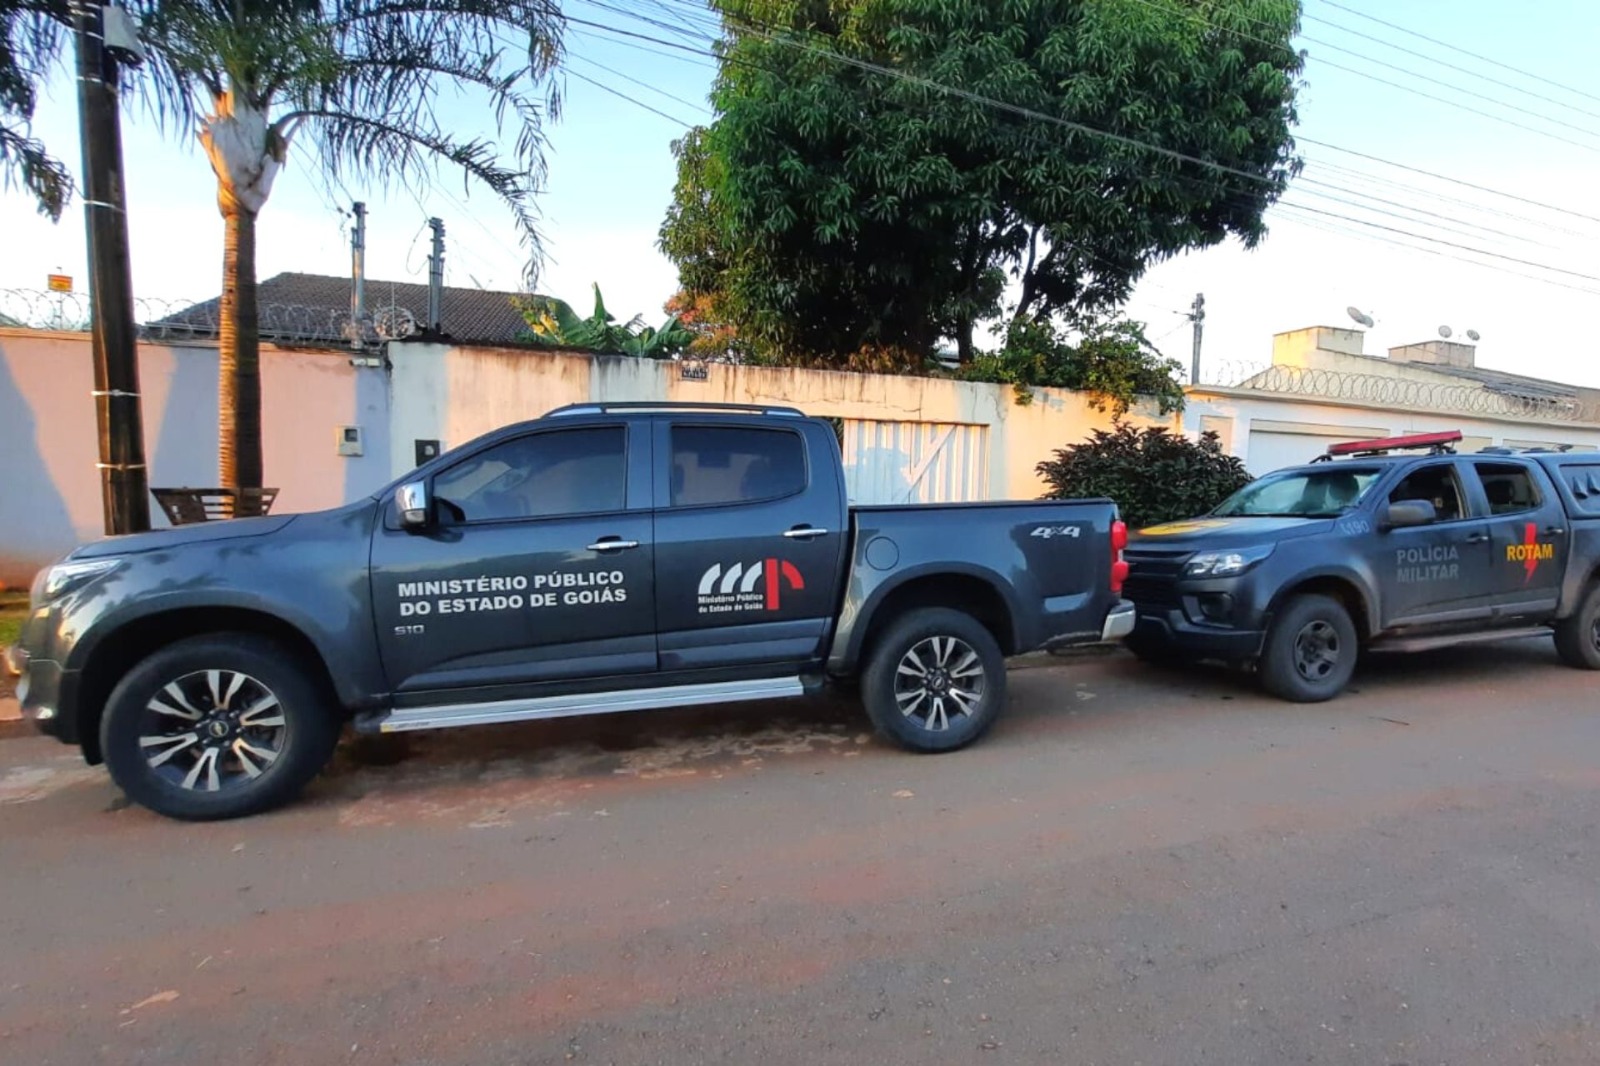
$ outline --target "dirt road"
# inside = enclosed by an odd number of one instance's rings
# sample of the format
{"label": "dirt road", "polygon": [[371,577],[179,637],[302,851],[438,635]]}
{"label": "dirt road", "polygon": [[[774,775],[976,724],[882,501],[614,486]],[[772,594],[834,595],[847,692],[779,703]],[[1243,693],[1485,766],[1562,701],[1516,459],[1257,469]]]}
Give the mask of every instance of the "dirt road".
{"label": "dirt road", "polygon": [[446,1064],[602,1063],[1139,1065],[1600,1063],[1600,717],[1594,677],[1560,667],[1542,642],[1372,666],[1345,699],[1312,708],[1270,703],[1233,678],[1150,673],[1123,657],[1016,672],[1010,714],[981,745],[948,757],[909,757],[871,740],[849,708],[762,709],[561,723],[423,738],[394,766],[341,764],[296,808],[239,823],[183,826],[123,806],[104,776],[42,738],[0,739],[0,1061],[11,1063]]}

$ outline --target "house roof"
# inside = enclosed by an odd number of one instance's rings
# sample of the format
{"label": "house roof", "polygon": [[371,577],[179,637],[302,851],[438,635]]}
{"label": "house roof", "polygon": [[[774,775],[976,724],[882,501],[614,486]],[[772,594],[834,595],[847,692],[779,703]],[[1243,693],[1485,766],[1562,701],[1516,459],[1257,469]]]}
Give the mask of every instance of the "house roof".
{"label": "house roof", "polygon": [[[347,344],[352,282],[348,277],[286,272],[258,282],[257,294],[261,339],[284,343]],[[511,303],[514,298],[529,298],[529,294],[445,286],[441,298],[441,330],[454,340],[502,344],[525,339],[526,321]],[[365,286],[367,322],[364,332],[370,341],[422,332],[427,324],[428,288],[425,284],[367,279]],[[218,334],[220,296],[144,324],[146,334],[171,339],[212,338]]]}

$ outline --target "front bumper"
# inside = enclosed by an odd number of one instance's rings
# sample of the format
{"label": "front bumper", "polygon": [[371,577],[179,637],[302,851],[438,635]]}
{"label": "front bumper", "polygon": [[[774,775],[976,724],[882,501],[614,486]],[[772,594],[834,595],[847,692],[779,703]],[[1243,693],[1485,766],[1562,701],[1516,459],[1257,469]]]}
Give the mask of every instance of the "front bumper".
{"label": "front bumper", "polygon": [[1253,660],[1259,656],[1265,635],[1264,630],[1231,628],[1214,625],[1198,625],[1188,620],[1181,609],[1141,608],[1129,643],[1170,650],[1195,658],[1240,661]]}

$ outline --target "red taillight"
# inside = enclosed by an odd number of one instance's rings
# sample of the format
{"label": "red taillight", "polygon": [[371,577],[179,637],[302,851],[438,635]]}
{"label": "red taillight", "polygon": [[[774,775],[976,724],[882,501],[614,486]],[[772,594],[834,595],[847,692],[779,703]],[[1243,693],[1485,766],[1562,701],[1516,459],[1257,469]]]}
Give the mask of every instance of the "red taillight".
{"label": "red taillight", "polygon": [[1122,552],[1128,543],[1127,525],[1119,520],[1114,520],[1111,527],[1111,561],[1110,586],[1113,593],[1120,594],[1129,572],[1129,565],[1122,557]]}

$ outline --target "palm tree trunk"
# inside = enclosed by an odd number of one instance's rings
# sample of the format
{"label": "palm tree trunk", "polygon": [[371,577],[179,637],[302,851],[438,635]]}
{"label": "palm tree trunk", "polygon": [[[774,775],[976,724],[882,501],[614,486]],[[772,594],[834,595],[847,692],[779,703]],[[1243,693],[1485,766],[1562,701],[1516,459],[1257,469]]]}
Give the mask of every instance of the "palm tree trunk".
{"label": "palm tree trunk", "polygon": [[[219,351],[219,474],[223,488],[258,489],[263,485],[259,326],[255,266],[255,214],[236,204],[224,210],[225,236]],[[257,514],[259,495],[251,499],[239,499],[236,515]]]}

